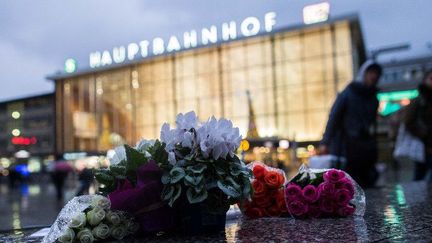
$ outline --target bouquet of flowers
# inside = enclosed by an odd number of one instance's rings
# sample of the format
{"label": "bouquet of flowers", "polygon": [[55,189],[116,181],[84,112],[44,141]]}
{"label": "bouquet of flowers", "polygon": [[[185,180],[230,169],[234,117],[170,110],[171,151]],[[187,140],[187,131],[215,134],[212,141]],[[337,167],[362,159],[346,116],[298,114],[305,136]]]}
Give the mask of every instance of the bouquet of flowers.
{"label": "bouquet of flowers", "polygon": [[122,240],[125,236],[133,234],[139,229],[139,225],[126,212],[111,210],[111,204],[108,198],[97,195],[92,196],[83,196],[72,199],[62,210],[54,224],[52,226],[48,235],[43,240],[43,242],[52,242],[57,241],[62,243],[81,242],[90,242],[112,238],[118,240]]}
{"label": "bouquet of flowers", "polygon": [[332,169],[326,170],[310,169],[302,166],[299,173],[286,185],[285,191],[286,205],[289,213],[294,217],[311,217],[315,218],[322,217],[346,217],[350,215],[354,215],[363,216],[365,209],[365,194],[359,185],[346,173],[340,170]]}
{"label": "bouquet of flowers", "polygon": [[284,186],[286,179],[285,174],[282,170],[269,167],[260,162],[254,162],[249,165],[253,172],[254,179],[252,179],[253,196],[251,201],[245,201],[241,206],[243,213],[250,218],[257,218],[266,216],[271,217],[287,216],[288,212],[285,204],[284,191]]}

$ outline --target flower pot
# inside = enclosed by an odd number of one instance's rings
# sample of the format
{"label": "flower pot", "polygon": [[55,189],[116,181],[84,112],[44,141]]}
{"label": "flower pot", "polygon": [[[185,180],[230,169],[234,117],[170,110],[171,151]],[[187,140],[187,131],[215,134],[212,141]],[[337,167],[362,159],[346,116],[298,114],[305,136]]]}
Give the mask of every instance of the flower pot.
{"label": "flower pot", "polygon": [[186,203],[183,205],[184,207],[178,209],[178,219],[179,221],[177,225],[179,226],[180,233],[187,235],[193,235],[213,233],[217,233],[225,230],[226,214],[226,210],[223,214],[222,212],[218,213],[210,212],[207,204],[205,202],[193,204]]}

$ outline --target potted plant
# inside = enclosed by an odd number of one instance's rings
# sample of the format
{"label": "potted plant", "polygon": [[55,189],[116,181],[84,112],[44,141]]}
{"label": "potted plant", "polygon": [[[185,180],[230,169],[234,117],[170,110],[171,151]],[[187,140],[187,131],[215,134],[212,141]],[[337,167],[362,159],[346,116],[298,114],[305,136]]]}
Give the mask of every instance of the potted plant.
{"label": "potted plant", "polygon": [[164,186],[161,198],[177,211],[180,225],[185,233],[197,233],[223,230],[225,226],[226,213],[231,205],[250,198],[251,194],[250,178],[253,174],[235,154],[241,141],[238,128],[234,128],[231,121],[224,119],[217,119],[213,117],[203,123],[199,123],[194,111],[186,114],[178,114],[176,121],[176,128],[171,129],[168,124],[164,124],[161,131],[161,140],[155,142],[153,146],[149,147],[148,151],[157,164],[164,171],[161,180]]}

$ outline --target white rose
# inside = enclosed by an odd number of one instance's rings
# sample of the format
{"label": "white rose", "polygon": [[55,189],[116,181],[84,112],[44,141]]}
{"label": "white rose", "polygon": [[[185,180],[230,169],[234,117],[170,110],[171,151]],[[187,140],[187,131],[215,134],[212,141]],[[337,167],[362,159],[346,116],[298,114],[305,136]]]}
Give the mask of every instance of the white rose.
{"label": "white rose", "polygon": [[59,242],[64,243],[71,243],[73,242],[75,237],[75,233],[73,229],[69,228],[68,227],[58,239]]}
{"label": "white rose", "polygon": [[127,234],[126,226],[124,225],[116,225],[118,226],[113,226],[111,229],[110,235],[114,238],[118,240],[120,240],[124,238]]}
{"label": "white rose", "polygon": [[80,230],[77,235],[77,239],[82,243],[90,243],[94,241],[94,237],[90,229],[85,228],[85,229]]}
{"label": "white rose", "polygon": [[72,220],[69,226],[72,228],[81,228],[85,226],[86,224],[86,217],[85,213],[81,213],[83,212],[79,213],[72,219]]}
{"label": "white rose", "polygon": [[106,216],[107,221],[114,225],[117,225],[121,223],[122,219],[122,215],[118,212],[113,211],[109,211]]}
{"label": "white rose", "polygon": [[110,229],[108,225],[102,223],[97,226],[98,227],[93,228],[92,233],[94,237],[101,239],[106,239],[110,234]]}
{"label": "white rose", "polygon": [[106,214],[104,210],[103,209],[99,207],[96,207],[88,212],[87,213],[87,220],[89,224],[93,226],[97,225],[104,219]]}
{"label": "white rose", "polygon": [[109,199],[103,196],[97,195],[95,195],[92,201],[92,207],[94,208],[99,207],[105,210],[109,210],[111,206],[111,203]]}

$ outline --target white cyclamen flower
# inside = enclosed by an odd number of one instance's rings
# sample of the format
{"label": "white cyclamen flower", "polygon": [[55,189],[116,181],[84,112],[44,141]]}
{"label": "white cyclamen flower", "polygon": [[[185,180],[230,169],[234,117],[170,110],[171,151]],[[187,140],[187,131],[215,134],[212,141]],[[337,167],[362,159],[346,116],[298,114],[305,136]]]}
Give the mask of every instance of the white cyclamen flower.
{"label": "white cyclamen flower", "polygon": [[160,137],[161,141],[165,143],[166,145],[165,149],[167,152],[170,151],[174,150],[176,144],[178,140],[178,139],[175,134],[176,131],[173,128],[171,131],[170,126],[168,123],[164,123],[161,129]]}
{"label": "white cyclamen flower", "polygon": [[140,152],[146,152],[146,151],[149,147],[154,145],[155,141],[156,140],[150,140],[142,139],[136,144],[135,149],[138,150]]}
{"label": "white cyclamen flower", "polygon": [[176,120],[176,125],[177,129],[181,130],[188,131],[193,128],[196,129],[198,125],[198,118],[195,113],[196,112],[192,111],[185,114],[180,113],[180,114],[177,115]]}
{"label": "white cyclamen flower", "polygon": [[109,152],[107,153],[107,157],[110,162],[111,165],[115,165],[119,163],[123,160],[127,160],[126,152],[124,146],[119,146],[114,149],[114,152]]}
{"label": "white cyclamen flower", "polygon": [[175,152],[171,152],[173,151],[169,152],[168,153],[168,160],[171,165],[175,165],[177,163],[175,155]]}

